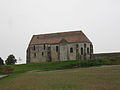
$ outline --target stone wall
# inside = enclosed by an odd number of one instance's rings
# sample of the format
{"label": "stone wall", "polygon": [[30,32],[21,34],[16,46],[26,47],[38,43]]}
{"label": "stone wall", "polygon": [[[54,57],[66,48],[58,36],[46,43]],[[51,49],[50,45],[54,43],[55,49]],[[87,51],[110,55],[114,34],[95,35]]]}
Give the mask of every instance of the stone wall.
{"label": "stone wall", "polygon": [[62,39],[59,45],[60,50],[59,48],[60,55],[60,60],[63,61],[67,61],[68,59],[68,45],[67,41],[63,39],[63,41]]}
{"label": "stone wall", "polygon": [[[72,43],[74,44],[68,44],[68,56],[69,60],[76,60],[76,43]],[[70,52],[70,48],[73,48],[73,52]]]}
{"label": "stone wall", "polygon": [[93,54],[93,58],[111,58],[120,57],[120,52],[116,52],[114,53],[101,53]]}
{"label": "stone wall", "polygon": [[59,60],[58,56],[59,58],[58,54],[59,56],[59,51],[56,51],[56,46],[60,47],[59,46],[58,44],[54,44],[56,45],[51,45],[51,60],[54,61],[59,61]]}
{"label": "stone wall", "polygon": [[[63,40],[58,44],[55,44],[51,45],[47,44],[37,45],[30,45],[27,51],[27,60],[28,64],[30,62],[41,62],[56,61],[61,61],[74,60],[89,59],[91,54],[92,54],[91,50],[90,49],[91,43],[68,43],[67,41]],[[58,47],[58,50],[56,50],[56,47]],[[81,51],[81,48],[83,48],[83,51]],[[71,49],[72,47],[72,51]],[[88,49],[90,50],[87,50]]]}

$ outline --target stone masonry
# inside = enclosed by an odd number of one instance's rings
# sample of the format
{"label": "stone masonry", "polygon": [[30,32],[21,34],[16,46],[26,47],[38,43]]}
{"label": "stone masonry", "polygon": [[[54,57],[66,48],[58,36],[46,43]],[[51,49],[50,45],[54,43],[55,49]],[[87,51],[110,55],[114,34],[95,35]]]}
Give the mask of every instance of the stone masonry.
{"label": "stone masonry", "polygon": [[70,31],[72,32],[67,32],[57,33],[47,34],[33,35],[33,36],[27,49],[27,63],[36,62],[47,62],[60,61],[75,60],[90,59],[93,53],[93,46],[91,42],[85,35],[82,31]]}

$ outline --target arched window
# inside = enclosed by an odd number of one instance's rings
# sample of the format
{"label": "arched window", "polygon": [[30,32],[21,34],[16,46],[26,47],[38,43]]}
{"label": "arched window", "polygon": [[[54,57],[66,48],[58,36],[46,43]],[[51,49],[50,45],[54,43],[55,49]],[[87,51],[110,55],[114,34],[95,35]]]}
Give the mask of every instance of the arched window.
{"label": "arched window", "polygon": [[44,45],[44,51],[45,49],[45,43]]}
{"label": "arched window", "polygon": [[34,58],[36,58],[36,53],[34,53]]}
{"label": "arched window", "polygon": [[73,53],[73,48],[71,46],[70,51],[70,53]]}
{"label": "arched window", "polygon": [[87,54],[91,53],[90,52],[88,47],[87,50]]}
{"label": "arched window", "polygon": [[42,51],[42,56],[44,56],[44,53]]}
{"label": "arched window", "polygon": [[56,46],[56,52],[58,52],[58,46]]}
{"label": "arched window", "polygon": [[84,48],[86,48],[86,44],[84,44]]}
{"label": "arched window", "polygon": [[35,46],[34,44],[33,49],[35,52]]}
{"label": "arched window", "polygon": [[81,55],[83,55],[83,48],[81,46]]}

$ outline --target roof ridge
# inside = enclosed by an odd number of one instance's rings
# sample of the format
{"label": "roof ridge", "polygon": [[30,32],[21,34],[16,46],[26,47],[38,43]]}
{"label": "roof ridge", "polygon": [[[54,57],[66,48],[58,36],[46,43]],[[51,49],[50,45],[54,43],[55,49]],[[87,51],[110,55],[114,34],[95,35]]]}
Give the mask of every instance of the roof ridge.
{"label": "roof ridge", "polygon": [[68,31],[62,32],[50,33],[43,34],[33,35],[35,36],[39,36],[42,35],[40,36],[47,35],[58,34],[67,33],[78,32],[82,32],[82,30],[78,30],[74,31]]}

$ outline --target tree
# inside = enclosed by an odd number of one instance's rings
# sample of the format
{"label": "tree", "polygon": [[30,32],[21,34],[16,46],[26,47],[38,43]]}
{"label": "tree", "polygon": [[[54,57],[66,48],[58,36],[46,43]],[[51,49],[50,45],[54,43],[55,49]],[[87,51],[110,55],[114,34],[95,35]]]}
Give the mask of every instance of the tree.
{"label": "tree", "polygon": [[8,65],[12,65],[15,64],[17,60],[16,60],[14,55],[9,55],[6,61],[4,62]]}
{"label": "tree", "polygon": [[0,56],[0,65],[4,65],[4,62],[2,58]]}

